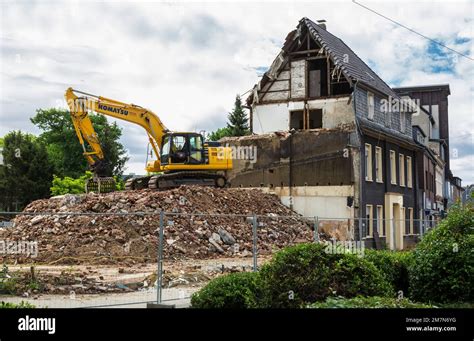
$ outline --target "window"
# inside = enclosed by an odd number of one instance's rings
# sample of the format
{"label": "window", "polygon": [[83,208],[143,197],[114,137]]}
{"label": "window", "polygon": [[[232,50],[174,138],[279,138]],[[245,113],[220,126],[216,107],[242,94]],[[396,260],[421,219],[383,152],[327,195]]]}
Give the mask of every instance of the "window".
{"label": "window", "polygon": [[407,230],[406,228],[408,224],[406,224],[406,211],[405,207],[401,207],[400,214],[400,227],[401,231],[405,231],[405,234],[407,234]]}
{"label": "window", "polygon": [[303,110],[300,110],[296,111],[291,111],[290,114],[290,130],[293,129],[299,130],[304,129]]}
{"label": "window", "polygon": [[365,144],[365,167],[366,175],[365,177],[366,181],[371,181],[373,180],[372,173],[372,146],[369,144]]}
{"label": "window", "polygon": [[413,208],[408,208],[409,220],[409,234],[414,234],[414,223]]}
{"label": "window", "polygon": [[406,113],[403,111],[401,111],[400,114],[400,128],[401,132],[405,133],[406,129]]}
{"label": "window", "polygon": [[204,154],[202,137],[197,135],[195,136],[190,136],[189,140],[190,144],[190,160],[189,158],[190,163],[199,164],[203,163],[203,154]]}
{"label": "window", "polygon": [[391,179],[391,184],[395,185],[397,184],[396,175],[396,156],[395,151],[391,150],[390,151],[390,161],[391,173],[390,171]]}
{"label": "window", "polygon": [[367,93],[368,112],[368,119],[372,120],[374,119],[375,105],[374,98],[374,94],[370,92]]}
{"label": "window", "polygon": [[373,236],[373,206],[371,205],[366,205],[366,223],[367,229],[366,229],[368,238]]}
{"label": "window", "polygon": [[315,110],[310,110],[309,113],[309,121],[308,128],[311,129],[315,129],[322,128],[322,109],[317,109]]}
{"label": "window", "polygon": [[377,208],[377,215],[376,219],[377,223],[377,231],[380,237],[381,236],[385,236],[385,228],[383,218],[383,207],[382,205],[378,205]]}
{"label": "window", "polygon": [[413,184],[412,179],[412,158],[409,156],[407,156],[407,187],[412,188]]}
{"label": "window", "polygon": [[381,147],[376,146],[375,149],[375,161],[376,181],[382,183],[383,181],[383,168],[382,155],[382,151]]}
{"label": "window", "polygon": [[168,135],[164,137],[162,146],[161,151],[161,163],[166,164],[169,162],[169,158],[171,142],[171,137]]}
{"label": "window", "polygon": [[404,156],[403,154],[399,154],[399,175],[400,179],[399,180],[400,186],[405,186],[405,165]]}

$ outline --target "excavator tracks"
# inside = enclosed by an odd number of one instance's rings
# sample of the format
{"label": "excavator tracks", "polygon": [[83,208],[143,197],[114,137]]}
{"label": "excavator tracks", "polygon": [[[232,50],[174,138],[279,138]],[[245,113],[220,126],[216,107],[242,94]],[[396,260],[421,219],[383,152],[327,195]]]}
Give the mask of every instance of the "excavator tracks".
{"label": "excavator tracks", "polygon": [[207,172],[184,171],[178,172],[161,174],[138,178],[130,179],[125,183],[125,189],[128,190],[142,189],[147,188],[155,190],[164,190],[178,187],[182,185],[187,185],[210,186],[221,188],[225,187],[227,184],[227,180],[225,176],[221,174]]}

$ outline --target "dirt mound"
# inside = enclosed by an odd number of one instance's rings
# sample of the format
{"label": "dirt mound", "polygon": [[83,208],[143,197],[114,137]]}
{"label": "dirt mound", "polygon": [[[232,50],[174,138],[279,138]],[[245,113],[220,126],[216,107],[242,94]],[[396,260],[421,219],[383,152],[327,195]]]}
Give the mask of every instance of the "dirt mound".
{"label": "dirt mound", "polygon": [[[182,187],[177,189],[161,192],[147,190],[118,192],[106,194],[69,195],[36,201],[27,206],[24,211],[36,215],[19,215],[14,220],[14,227],[0,230],[0,239],[10,241],[37,241],[38,253],[36,258],[28,258],[18,254],[14,256],[10,255],[8,261],[66,264],[93,263],[103,264],[114,263],[156,262],[158,242],[160,211],[169,212],[164,221],[164,259],[194,258],[199,259],[227,256],[252,256],[252,221],[249,217],[254,214],[259,215],[258,234],[258,253],[269,254],[274,250],[291,244],[312,240],[312,232],[309,225],[298,215],[280,203],[276,196],[263,193],[256,189],[218,189],[206,187]],[[231,214],[242,216],[223,216]]]}

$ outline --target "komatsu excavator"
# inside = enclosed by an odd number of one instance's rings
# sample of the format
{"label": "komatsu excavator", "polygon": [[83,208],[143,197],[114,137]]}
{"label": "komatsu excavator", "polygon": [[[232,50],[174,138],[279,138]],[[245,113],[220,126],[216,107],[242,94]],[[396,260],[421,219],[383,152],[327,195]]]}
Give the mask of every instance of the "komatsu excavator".
{"label": "komatsu excavator", "polygon": [[137,105],[124,103],[111,99],[94,95],[68,88],[65,94],[75,131],[83,149],[83,153],[95,176],[86,185],[86,191],[107,192],[115,190],[115,180],[104,173],[105,165],[104,154],[97,134],[88,115],[89,111],[94,112],[136,124],[142,127],[147,133],[149,142],[157,158],[146,163],[146,170],[148,175],[127,180],[124,188],[129,190],[146,188],[155,189],[164,189],[176,187],[185,184],[192,184],[221,187],[225,187],[227,183],[226,171],[232,169],[232,161],[230,148],[221,146],[215,142],[205,142],[202,135],[194,132],[170,132],[153,112]]}

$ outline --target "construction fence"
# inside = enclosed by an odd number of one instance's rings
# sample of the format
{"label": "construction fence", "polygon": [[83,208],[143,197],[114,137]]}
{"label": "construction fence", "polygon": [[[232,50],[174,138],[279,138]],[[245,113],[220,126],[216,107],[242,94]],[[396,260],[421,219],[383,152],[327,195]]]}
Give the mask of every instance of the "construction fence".
{"label": "construction fence", "polygon": [[[263,215],[248,214],[156,212],[123,212],[110,213],[51,212],[0,212],[0,256],[2,260],[0,271],[0,301],[19,303],[23,300],[38,307],[63,308],[102,307],[145,307],[150,303],[180,307],[189,307],[191,295],[215,277],[234,272],[258,271],[261,266],[270,260],[273,253],[284,247],[300,243],[320,242],[340,244],[362,254],[365,247],[410,248],[420,237],[419,231],[425,231],[435,226],[435,222],[409,219],[403,220],[328,218],[293,215],[287,216],[270,213]],[[360,227],[362,238],[355,233]]]}

